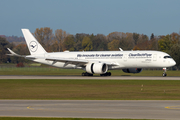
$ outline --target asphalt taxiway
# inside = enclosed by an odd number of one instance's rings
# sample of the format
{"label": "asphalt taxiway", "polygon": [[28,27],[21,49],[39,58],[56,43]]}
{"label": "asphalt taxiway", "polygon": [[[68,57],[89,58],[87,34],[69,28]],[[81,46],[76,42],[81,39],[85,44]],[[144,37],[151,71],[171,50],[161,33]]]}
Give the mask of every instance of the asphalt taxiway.
{"label": "asphalt taxiway", "polygon": [[180,80],[180,77],[160,77],[144,76],[30,76],[16,75],[12,75],[6,76],[2,75],[1,74],[0,79],[75,79],[73,80],[78,79],[85,80],[89,79],[94,80],[92,79],[98,80],[96,79],[101,80]]}
{"label": "asphalt taxiway", "polygon": [[0,100],[0,116],[13,117],[51,117],[72,118],[122,118],[143,119],[160,119],[179,120],[180,116],[180,100]]}

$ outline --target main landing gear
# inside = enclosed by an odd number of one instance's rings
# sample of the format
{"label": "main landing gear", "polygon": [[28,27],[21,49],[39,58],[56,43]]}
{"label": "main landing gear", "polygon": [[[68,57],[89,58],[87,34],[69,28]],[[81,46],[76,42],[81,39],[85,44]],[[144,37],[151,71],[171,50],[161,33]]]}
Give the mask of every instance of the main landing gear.
{"label": "main landing gear", "polygon": [[82,76],[92,76],[94,75],[86,72],[84,72],[83,71]]}
{"label": "main landing gear", "polygon": [[[86,72],[84,72],[83,71],[82,76],[92,76],[94,75]],[[100,74],[100,76],[111,76],[111,72],[107,72],[104,74]]]}
{"label": "main landing gear", "polygon": [[111,76],[111,72],[107,72],[104,74],[100,74],[100,76]]}
{"label": "main landing gear", "polygon": [[166,72],[166,68],[163,68],[163,72],[162,76],[165,77],[167,76]]}

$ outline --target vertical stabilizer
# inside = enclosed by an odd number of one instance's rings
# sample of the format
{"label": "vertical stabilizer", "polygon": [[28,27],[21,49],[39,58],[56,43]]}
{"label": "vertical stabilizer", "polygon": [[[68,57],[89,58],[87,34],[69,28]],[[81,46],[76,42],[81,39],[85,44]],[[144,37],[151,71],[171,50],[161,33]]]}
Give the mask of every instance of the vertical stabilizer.
{"label": "vertical stabilizer", "polygon": [[26,42],[27,45],[29,50],[32,55],[35,54],[43,54],[47,52],[45,50],[41,45],[31,33],[29,30],[30,29],[22,29],[22,32],[25,38]]}

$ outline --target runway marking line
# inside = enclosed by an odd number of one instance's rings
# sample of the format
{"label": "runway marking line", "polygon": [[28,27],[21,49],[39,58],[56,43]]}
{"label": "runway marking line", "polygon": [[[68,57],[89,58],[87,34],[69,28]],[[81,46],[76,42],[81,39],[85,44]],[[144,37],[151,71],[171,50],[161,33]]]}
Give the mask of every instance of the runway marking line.
{"label": "runway marking line", "polygon": [[35,109],[31,107],[33,106],[28,106],[27,109],[33,110]]}
{"label": "runway marking line", "polygon": [[180,109],[180,106],[166,106],[168,107],[164,107],[167,109]]}
{"label": "runway marking line", "polygon": [[[100,112],[88,111],[81,111],[67,110],[58,110],[44,109],[38,109],[32,108],[33,106],[28,106],[27,109],[32,110],[39,110],[43,111],[41,110],[46,111],[51,111],[60,112],[64,112],[77,113],[106,113],[106,114],[110,113],[119,114],[119,112],[109,111],[111,112],[105,111]],[[34,106],[34,107],[35,107],[36,106]]]}
{"label": "runway marking line", "polygon": [[37,109],[32,107],[34,106],[28,106],[27,109],[34,110],[47,110],[45,109]]}

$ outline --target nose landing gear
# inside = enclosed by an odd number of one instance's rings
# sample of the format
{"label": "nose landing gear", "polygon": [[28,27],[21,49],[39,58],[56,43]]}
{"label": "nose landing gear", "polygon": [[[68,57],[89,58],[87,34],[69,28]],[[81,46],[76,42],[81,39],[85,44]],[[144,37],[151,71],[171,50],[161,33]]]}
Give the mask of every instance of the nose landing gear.
{"label": "nose landing gear", "polygon": [[166,72],[166,68],[163,68],[163,72],[162,76],[165,77],[167,76]]}

